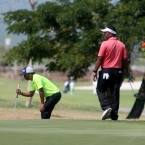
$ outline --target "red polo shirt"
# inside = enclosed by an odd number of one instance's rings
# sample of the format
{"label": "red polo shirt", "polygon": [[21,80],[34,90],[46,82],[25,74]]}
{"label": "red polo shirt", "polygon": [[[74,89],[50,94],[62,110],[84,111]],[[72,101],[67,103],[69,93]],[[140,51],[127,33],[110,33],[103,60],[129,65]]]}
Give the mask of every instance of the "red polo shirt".
{"label": "red polo shirt", "polygon": [[115,37],[112,37],[107,40],[102,42],[98,55],[98,56],[103,57],[103,62],[102,60],[101,68],[121,68],[122,66],[122,62],[121,62],[123,58],[125,59],[127,58],[127,54],[126,49],[124,44]]}

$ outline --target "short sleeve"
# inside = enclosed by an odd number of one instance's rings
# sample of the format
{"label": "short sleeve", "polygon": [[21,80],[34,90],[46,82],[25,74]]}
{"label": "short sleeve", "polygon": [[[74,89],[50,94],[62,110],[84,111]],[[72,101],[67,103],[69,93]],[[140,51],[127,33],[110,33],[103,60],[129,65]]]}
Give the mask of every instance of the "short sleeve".
{"label": "short sleeve", "polygon": [[103,41],[100,47],[100,49],[98,55],[98,56],[102,56],[102,58],[105,54],[106,50],[106,46],[104,42]]}

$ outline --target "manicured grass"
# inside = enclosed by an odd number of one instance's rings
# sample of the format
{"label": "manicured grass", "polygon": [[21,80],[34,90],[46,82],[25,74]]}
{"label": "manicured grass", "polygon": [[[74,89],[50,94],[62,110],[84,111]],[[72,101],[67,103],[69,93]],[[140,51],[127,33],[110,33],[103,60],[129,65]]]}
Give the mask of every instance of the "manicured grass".
{"label": "manicured grass", "polygon": [[[145,121],[122,121],[120,120],[115,122],[108,120],[103,121],[97,120],[70,120],[60,119],[40,120],[42,119],[34,120],[30,119],[28,120],[0,120],[0,140],[2,145],[41,145],[39,144],[46,145],[144,145],[145,141]],[[97,95],[93,95],[93,91],[83,90],[85,91],[75,90],[75,95],[70,95],[69,93],[65,94],[62,93],[62,97],[61,101],[57,104],[55,109],[71,109],[76,110],[97,111],[101,111],[100,105],[98,101]],[[1,89],[0,98],[0,107],[6,107],[13,108],[16,95],[15,90],[19,82],[21,87],[22,91],[27,91],[27,81],[7,80],[9,79],[0,78],[0,85]],[[121,91],[120,103],[120,107],[126,107],[131,108],[135,100],[132,94],[132,91]],[[38,109],[39,105],[39,95],[35,94],[33,98],[31,107]],[[17,104],[17,108],[25,108],[25,102],[27,98],[19,96]],[[54,82],[61,90],[63,93],[63,82]],[[84,85],[91,85],[90,82],[81,83],[77,82],[77,84]]]}
{"label": "manicured grass", "polygon": [[16,120],[6,121],[2,120],[4,121],[0,121],[0,136],[1,144],[4,145],[38,145],[42,144],[43,145],[144,145],[145,141],[145,122],[143,121],[116,121],[118,122],[110,121],[82,120]]}

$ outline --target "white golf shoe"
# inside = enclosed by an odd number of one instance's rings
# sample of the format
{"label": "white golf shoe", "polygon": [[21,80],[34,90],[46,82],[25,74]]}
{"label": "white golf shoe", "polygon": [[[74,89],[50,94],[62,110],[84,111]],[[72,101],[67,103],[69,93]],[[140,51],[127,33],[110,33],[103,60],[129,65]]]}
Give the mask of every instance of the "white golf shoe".
{"label": "white golf shoe", "polygon": [[107,119],[110,115],[112,110],[113,109],[109,108],[107,109],[103,112],[101,120],[102,119],[103,120]]}

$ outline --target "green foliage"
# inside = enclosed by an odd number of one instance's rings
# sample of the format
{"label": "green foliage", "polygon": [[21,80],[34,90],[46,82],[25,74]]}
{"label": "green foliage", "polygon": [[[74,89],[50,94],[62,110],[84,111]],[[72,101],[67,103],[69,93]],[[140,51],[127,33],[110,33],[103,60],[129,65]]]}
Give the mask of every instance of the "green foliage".
{"label": "green foliage", "polygon": [[[38,25],[39,23],[38,24],[38,19],[35,13],[31,11],[23,10],[16,10],[18,11],[8,12],[6,13],[4,19],[5,23],[7,23],[9,25],[7,29],[8,31],[8,33],[20,34],[31,35],[35,34],[36,32],[40,30]],[[35,26],[34,24],[35,22]]]}
{"label": "green foliage", "polygon": [[4,57],[4,58],[7,63],[12,63],[16,58],[18,63],[27,64],[31,58],[33,63],[40,62],[44,59],[48,59],[48,63],[46,64],[47,70],[52,71],[57,71],[68,72],[68,76],[74,76],[75,79],[82,77],[86,74],[89,66],[96,61],[98,51],[102,40],[102,36],[99,29],[109,24],[114,25],[117,29],[117,34],[119,39],[125,43],[129,53],[130,52],[141,44],[141,42],[145,40],[144,32],[145,28],[145,18],[144,20],[145,12],[145,5],[143,0],[137,1],[133,0],[127,1],[122,0],[116,5],[112,5],[109,0],[74,0],[72,3],[68,0],[59,0],[56,2],[47,2],[38,6],[35,12],[24,10],[20,10],[12,12],[5,13],[5,21],[8,25],[8,33],[21,34],[27,35],[27,40],[23,41],[19,44],[10,50]]}
{"label": "green foliage", "polygon": [[6,51],[4,47],[2,46],[0,46],[0,58],[4,53],[5,55]]}
{"label": "green foliage", "polygon": [[17,62],[27,64],[30,59],[32,59],[32,62],[41,62],[45,58],[49,59],[47,66],[48,71],[59,71],[68,72],[68,75],[74,76],[75,79],[79,78],[85,75],[90,65],[95,62],[99,48],[101,40],[101,35],[100,31],[95,27],[104,27],[102,22],[107,13],[109,12],[111,4],[109,4],[108,0],[103,0],[95,1],[97,0],[85,1],[82,0],[78,1],[70,2],[66,0],[62,0],[55,2],[47,2],[38,6],[35,12],[31,12],[26,10],[20,10],[13,12],[9,12],[5,14],[5,21],[8,25],[8,33],[21,34],[21,33],[27,35],[27,40],[23,41],[8,52],[4,57],[5,61],[9,63],[17,59]]}
{"label": "green foliage", "polygon": [[141,1],[136,0],[132,0],[128,1],[124,0],[121,0],[112,10],[112,11],[108,16],[108,21],[110,20],[109,24],[114,24],[114,25],[117,29],[117,34],[118,38],[122,40],[125,43],[128,50],[129,51],[133,50],[134,49],[138,49],[138,45],[140,45],[143,40],[144,42],[145,37],[144,33],[145,27],[145,21],[144,17],[145,11],[144,12],[145,6],[144,0],[139,0]]}
{"label": "green foliage", "polygon": [[5,55],[7,51],[6,51],[5,47],[1,46],[0,47],[0,65],[3,64],[1,65],[5,64],[3,62],[2,56]]}

